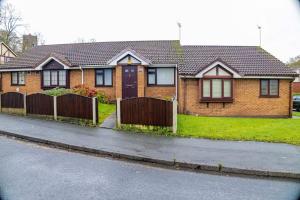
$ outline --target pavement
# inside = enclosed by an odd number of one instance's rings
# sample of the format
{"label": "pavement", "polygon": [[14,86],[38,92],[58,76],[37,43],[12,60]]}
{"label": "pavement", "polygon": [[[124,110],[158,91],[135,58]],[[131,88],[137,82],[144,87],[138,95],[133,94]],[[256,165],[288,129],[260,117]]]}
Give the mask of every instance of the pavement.
{"label": "pavement", "polygon": [[116,126],[116,112],[113,113],[103,121],[103,122],[100,126],[101,128],[105,128],[114,129]]}
{"label": "pavement", "polygon": [[110,129],[102,128],[82,127],[77,125],[52,121],[2,114],[0,114],[0,134],[11,136],[36,142],[54,145],[63,148],[99,154],[136,161],[155,163],[171,167],[174,166],[185,169],[216,171],[224,173],[255,175],[292,178],[300,179],[300,147],[295,145],[255,142],[220,141],[214,140],[168,137],[121,132]]}
{"label": "pavement", "polygon": [[232,176],[223,176],[211,174],[196,173],[153,167],[139,164],[69,152],[53,148],[48,148],[43,146],[11,139],[0,135],[0,200],[51,200],[55,199],[72,200],[93,200],[97,199],[118,200],[129,200],[133,199],[148,200],[178,200],[186,199],[193,200],[231,200],[235,199],[252,200],[294,200],[298,199],[300,188],[300,182],[293,180],[287,180],[268,178],[256,178]]}

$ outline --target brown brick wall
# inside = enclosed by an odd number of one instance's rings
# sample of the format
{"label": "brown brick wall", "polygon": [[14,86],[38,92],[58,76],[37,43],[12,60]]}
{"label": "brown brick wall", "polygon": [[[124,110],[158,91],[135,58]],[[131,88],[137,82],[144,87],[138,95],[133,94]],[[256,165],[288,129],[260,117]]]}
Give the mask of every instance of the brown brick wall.
{"label": "brown brick wall", "polygon": [[292,83],[293,93],[300,93],[300,82],[294,82]]}
{"label": "brown brick wall", "polygon": [[[2,74],[2,88],[3,92],[18,92],[31,94],[32,93],[36,93],[42,91],[41,88],[41,84],[40,80],[41,80],[39,72],[30,72],[25,74],[25,86],[12,86],[11,83],[11,73],[9,72],[5,72],[3,73]],[[19,88],[19,92],[18,90]]]}
{"label": "brown brick wall", "polygon": [[156,87],[152,86],[150,87],[146,87],[145,92],[145,96],[150,97],[160,98],[165,99],[169,99],[176,95],[176,87]]}
{"label": "brown brick wall", "polygon": [[[110,99],[111,100],[115,100],[116,96],[115,95],[116,77],[116,74],[114,69],[113,72],[113,86],[111,87],[96,87],[95,84],[95,70],[93,69],[85,69],[84,72],[84,84],[90,87],[90,88],[94,88],[98,91],[100,91],[106,94]],[[70,73],[70,87],[73,88],[74,86],[82,84],[81,83],[81,74],[82,74],[81,70],[71,70]]]}
{"label": "brown brick wall", "polygon": [[[258,79],[240,79],[234,80],[233,86],[234,90],[233,92],[234,102],[232,103],[208,103],[199,103],[199,97],[200,92],[198,79],[186,79],[186,85],[185,87],[183,79],[180,79],[179,84],[179,110],[182,114],[184,112],[193,114],[197,114],[207,116],[259,116],[282,117],[288,117],[290,112],[289,108],[290,98],[290,82],[287,80],[280,80],[280,98],[259,98],[260,87],[260,83]],[[186,101],[184,104],[184,94],[186,97]]]}

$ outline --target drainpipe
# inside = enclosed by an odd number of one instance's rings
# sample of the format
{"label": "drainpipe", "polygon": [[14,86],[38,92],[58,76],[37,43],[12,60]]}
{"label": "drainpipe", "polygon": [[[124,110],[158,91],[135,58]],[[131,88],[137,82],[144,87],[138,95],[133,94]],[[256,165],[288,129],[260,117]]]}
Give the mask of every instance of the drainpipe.
{"label": "drainpipe", "polygon": [[84,82],[84,74],[82,66],[79,66],[79,68],[81,71],[81,83],[83,86]]}
{"label": "drainpipe", "polygon": [[292,102],[293,104],[292,97],[293,99],[292,95],[293,97],[292,92],[292,85],[293,81],[290,81],[289,88],[290,92],[289,90],[289,118],[292,118]]}

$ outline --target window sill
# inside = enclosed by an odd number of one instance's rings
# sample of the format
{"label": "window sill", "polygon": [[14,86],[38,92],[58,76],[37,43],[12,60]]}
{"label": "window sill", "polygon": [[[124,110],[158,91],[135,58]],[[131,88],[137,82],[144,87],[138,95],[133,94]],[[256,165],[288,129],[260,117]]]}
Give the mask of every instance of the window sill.
{"label": "window sill", "polygon": [[213,99],[209,99],[203,98],[199,100],[201,101],[199,102],[204,103],[232,103],[233,101],[233,99],[231,98],[225,98]]}
{"label": "window sill", "polygon": [[96,88],[103,87],[108,88],[112,88],[114,86],[112,85],[95,85]]}
{"label": "window sill", "polygon": [[11,86],[25,86],[25,84],[11,84]]}
{"label": "window sill", "polygon": [[261,95],[260,94],[259,98],[280,98],[280,96],[276,95],[277,96],[273,96],[267,95],[269,96]]}
{"label": "window sill", "polygon": [[154,85],[150,84],[150,86],[148,83],[147,87],[175,87],[175,85]]}

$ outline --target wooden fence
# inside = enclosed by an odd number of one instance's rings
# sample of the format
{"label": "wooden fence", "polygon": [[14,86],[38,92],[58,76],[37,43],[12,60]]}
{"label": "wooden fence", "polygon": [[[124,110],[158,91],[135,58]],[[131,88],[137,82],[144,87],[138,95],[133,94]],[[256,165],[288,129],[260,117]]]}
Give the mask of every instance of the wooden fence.
{"label": "wooden fence", "polygon": [[24,108],[24,95],[20,93],[14,92],[9,92],[1,95],[1,107],[4,108]]}
{"label": "wooden fence", "polygon": [[47,115],[54,115],[54,98],[51,96],[39,93],[35,93],[37,94],[33,94],[26,96],[26,113],[30,114]]}
{"label": "wooden fence", "polygon": [[9,92],[7,93],[1,94],[1,106],[0,108],[3,112],[2,108],[14,108],[23,109],[25,114],[32,114],[53,116],[56,121],[58,116],[65,117],[85,119],[93,120],[94,124],[98,123],[98,103],[97,98],[86,97],[74,94],[68,94],[57,97],[39,93],[35,94],[27,95],[19,93],[13,92]]}
{"label": "wooden fence", "polygon": [[93,105],[92,101],[93,99],[89,97],[81,96],[74,94],[65,94],[67,95],[58,96],[57,99],[57,115],[59,116],[72,117],[76,118],[93,119]]}
{"label": "wooden fence", "polygon": [[118,117],[117,121],[118,125],[125,124],[147,125],[156,126],[162,126],[173,127],[173,132],[176,132],[177,126],[177,102],[174,100],[173,102],[160,99],[151,98],[147,97],[139,97],[137,98],[133,98],[121,100],[119,98],[117,101],[117,117]]}

